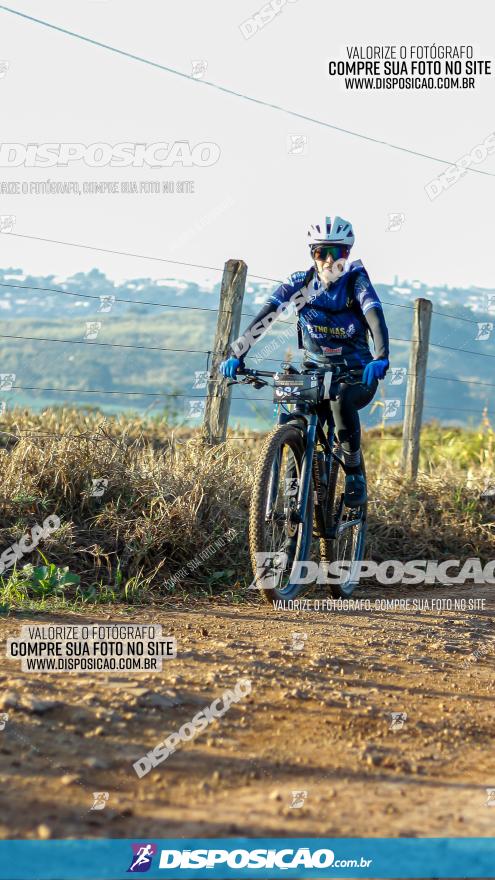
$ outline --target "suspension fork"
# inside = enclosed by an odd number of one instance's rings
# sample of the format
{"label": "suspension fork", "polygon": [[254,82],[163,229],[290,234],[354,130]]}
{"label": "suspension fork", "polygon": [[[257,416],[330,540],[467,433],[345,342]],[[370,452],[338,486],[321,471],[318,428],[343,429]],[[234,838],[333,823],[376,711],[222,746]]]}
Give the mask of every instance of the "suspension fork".
{"label": "suspension fork", "polygon": [[322,445],[325,457],[325,467],[326,485],[329,486],[330,478],[330,473],[333,461],[336,457],[334,451],[333,453],[335,438],[335,425],[333,416],[330,412],[330,420],[326,432],[322,426],[318,423],[316,430],[316,439],[318,439]]}
{"label": "suspension fork", "polygon": [[[327,437],[329,448],[329,453],[326,457],[327,487],[327,493],[330,489],[330,473],[335,460],[337,463],[337,457],[334,452],[335,432],[335,424],[332,416],[329,424]],[[326,521],[326,539],[335,539],[340,528],[344,509],[343,495],[338,502],[338,507],[334,512],[334,521],[332,525]],[[333,500],[337,503],[337,497]],[[336,467],[340,467],[339,463]],[[330,511],[327,512],[331,515]]]}
{"label": "suspension fork", "polygon": [[[279,449],[273,463],[270,475],[267,496],[267,501],[265,513],[266,520],[269,520],[272,516],[274,507],[276,503],[279,489],[279,485],[281,462],[281,456],[282,450]],[[278,415],[277,424],[280,426],[292,422],[294,418],[293,413],[288,413],[280,410]]]}
{"label": "suspension fork", "polygon": [[329,487],[330,481],[330,471],[332,466],[335,432],[335,425],[333,420],[333,416],[331,414],[330,422],[328,426],[327,437],[327,441],[329,449],[328,453],[325,457],[326,473],[327,483],[327,487]]}
{"label": "suspension fork", "polygon": [[309,493],[311,491],[312,471],[312,465],[314,453],[318,419],[316,413],[312,413],[308,418],[307,422],[306,437],[306,443],[301,472],[297,509],[294,513],[294,518],[297,522],[301,523],[305,521],[307,509]]}
{"label": "suspension fork", "polygon": [[270,477],[269,487],[267,495],[267,503],[265,512],[265,516],[268,521],[271,518],[276,501],[278,492],[281,458],[281,449],[278,450],[271,470]]}

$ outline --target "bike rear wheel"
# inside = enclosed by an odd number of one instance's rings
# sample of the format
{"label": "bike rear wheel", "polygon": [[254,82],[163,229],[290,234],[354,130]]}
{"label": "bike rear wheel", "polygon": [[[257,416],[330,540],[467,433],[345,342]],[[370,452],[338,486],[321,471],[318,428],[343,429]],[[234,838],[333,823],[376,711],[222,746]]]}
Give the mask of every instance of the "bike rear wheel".
{"label": "bike rear wheel", "polygon": [[[367,526],[367,503],[356,509],[347,508],[343,504],[345,473],[341,464],[333,458],[330,473],[327,501],[327,525],[336,528],[336,537],[331,539],[324,538],[320,539],[320,558],[323,563],[344,562],[351,564],[360,561],[364,558]],[[330,587],[333,598],[349,598],[360,581],[351,570],[346,574],[343,570],[341,582],[331,581]],[[361,464],[364,476],[366,477],[364,457],[361,450]],[[336,447],[334,451],[337,456],[343,457],[340,447]]]}
{"label": "bike rear wheel", "polygon": [[249,545],[254,578],[253,587],[260,590],[267,602],[294,599],[306,586],[300,583],[300,568],[297,563],[307,560],[311,547],[314,503],[312,483],[310,488],[305,519],[303,523],[297,523],[291,515],[297,506],[305,448],[303,430],[294,424],[289,423],[275,428],[264,442],[255,473],[250,508],[249,531]]}

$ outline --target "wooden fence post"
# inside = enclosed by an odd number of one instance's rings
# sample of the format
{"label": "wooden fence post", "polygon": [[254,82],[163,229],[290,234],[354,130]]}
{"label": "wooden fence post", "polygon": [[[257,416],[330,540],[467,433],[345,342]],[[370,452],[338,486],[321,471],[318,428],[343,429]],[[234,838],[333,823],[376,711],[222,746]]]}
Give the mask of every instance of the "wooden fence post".
{"label": "wooden fence post", "polygon": [[226,382],[219,382],[218,365],[226,357],[230,345],[238,338],[247,271],[247,265],[241,260],[230,259],[225,263],[222,280],[217,324],[210,368],[210,379],[208,384],[202,435],[206,443],[213,445],[223,442],[226,436],[231,400],[231,388],[226,388]]}
{"label": "wooden fence post", "polygon": [[414,480],[417,476],[420,448],[420,433],[421,427],[428,351],[432,308],[432,303],[429,299],[419,298],[414,301],[413,329],[410,353],[409,370],[403,427],[402,466],[407,475]]}

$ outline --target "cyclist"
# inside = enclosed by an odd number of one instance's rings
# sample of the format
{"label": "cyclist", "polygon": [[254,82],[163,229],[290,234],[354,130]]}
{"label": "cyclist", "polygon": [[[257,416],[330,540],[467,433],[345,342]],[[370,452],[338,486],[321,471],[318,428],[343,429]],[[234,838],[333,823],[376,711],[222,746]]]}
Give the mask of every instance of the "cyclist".
{"label": "cyclist", "polygon": [[[228,358],[219,365],[224,377],[233,378],[244,366],[244,360],[256,337],[262,334],[281,307],[292,300],[297,307],[299,347],[304,349],[303,371],[330,364],[333,372],[330,400],[337,436],[343,452],[345,476],[345,503],[350,507],[358,507],[366,501],[366,484],[361,463],[361,435],[358,411],[370,403],[376,392],[379,380],[384,378],[389,367],[389,339],[381,302],[361,261],[349,262],[349,255],[355,239],[351,223],[337,216],[327,218],[309,227],[307,237],[313,264],[309,270],[295,272],[271,294],[257,316],[233,345]],[[339,381],[339,373],[345,373],[346,368],[363,369],[361,382]],[[324,401],[319,414],[322,423],[329,418],[329,401]],[[368,345],[368,330],[373,338],[374,359]]]}

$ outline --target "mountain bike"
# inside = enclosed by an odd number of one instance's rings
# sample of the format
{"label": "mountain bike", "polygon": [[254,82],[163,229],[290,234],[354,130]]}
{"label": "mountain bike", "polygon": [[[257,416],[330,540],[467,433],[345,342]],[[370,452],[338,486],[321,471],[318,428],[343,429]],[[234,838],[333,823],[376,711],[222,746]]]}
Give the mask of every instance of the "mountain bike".
{"label": "mountain bike", "polygon": [[[315,544],[319,544],[320,570],[327,571],[332,562],[349,563],[340,569],[339,581],[332,579],[328,585],[334,598],[348,598],[358,583],[352,563],[363,559],[367,524],[367,503],[353,510],[344,505],[344,485],[343,452],[335,438],[335,426],[331,413],[326,431],[319,415],[319,404],[329,399],[333,381],[362,382],[362,370],[345,367],[317,367],[300,372],[291,364],[283,363],[279,372],[245,369],[237,373],[237,380],[258,388],[273,386],[273,400],[278,406],[277,424],[264,441],[255,472],[250,506],[249,529],[249,545],[254,578],[252,587],[260,590],[268,602],[293,599],[313,585],[304,574],[304,564],[316,555]],[[361,452],[361,465],[365,474],[364,458]]]}

